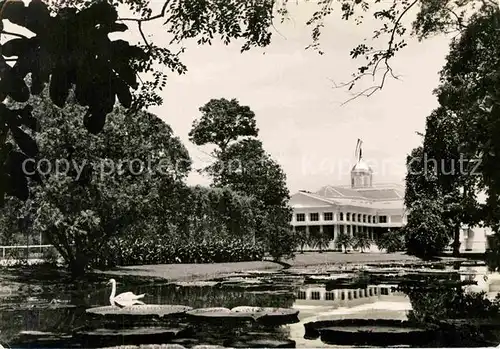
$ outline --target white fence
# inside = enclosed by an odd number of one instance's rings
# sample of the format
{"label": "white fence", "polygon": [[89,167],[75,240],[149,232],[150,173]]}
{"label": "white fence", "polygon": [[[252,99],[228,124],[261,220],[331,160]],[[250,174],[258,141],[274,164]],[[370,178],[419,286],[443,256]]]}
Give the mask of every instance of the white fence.
{"label": "white fence", "polygon": [[28,249],[29,254],[23,253],[21,258],[35,258],[37,259],[42,258],[44,250],[53,247],[52,245],[14,245],[10,246],[0,246],[0,259],[5,259],[10,257],[15,258],[19,258],[19,251]]}

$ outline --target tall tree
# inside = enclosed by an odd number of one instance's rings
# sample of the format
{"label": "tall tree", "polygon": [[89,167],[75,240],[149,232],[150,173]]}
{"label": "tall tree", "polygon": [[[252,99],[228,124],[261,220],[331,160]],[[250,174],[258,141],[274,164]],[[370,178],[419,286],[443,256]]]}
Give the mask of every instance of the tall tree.
{"label": "tall tree", "polygon": [[156,214],[154,203],[158,201],[160,188],[164,186],[182,185],[182,181],[190,170],[190,159],[186,150],[177,138],[173,136],[172,130],[157,117],[145,112],[126,114],[123,109],[118,108],[108,115],[108,121],[100,135],[89,134],[80,122],[85,111],[74,103],[69,103],[63,110],[53,106],[47,98],[37,98],[30,102],[37,107],[33,111],[41,125],[41,131],[35,135],[40,148],[41,157],[32,170],[39,173],[45,184],[35,189],[33,199],[37,208],[36,212],[35,227],[44,233],[50,243],[54,245],[68,264],[74,276],[81,275],[95,256],[104,249],[111,238],[124,233]]}
{"label": "tall tree", "polygon": [[414,149],[407,159],[407,168],[405,198],[404,202],[409,214],[407,223],[403,230],[405,237],[406,250],[410,254],[425,258],[433,257],[442,251],[448,244],[451,238],[449,228],[450,228],[444,218],[445,209],[443,196],[437,180],[437,167],[428,159],[423,147],[419,147]]}
{"label": "tall tree", "polygon": [[203,114],[199,120],[195,120],[189,135],[192,142],[197,145],[203,145],[209,143],[216,144],[221,152],[225,151],[230,142],[238,140],[241,137],[258,135],[258,130],[256,126],[255,115],[248,106],[240,106],[239,102],[235,99],[228,100],[224,98],[219,99],[212,99],[198,110]]}
{"label": "tall tree", "polygon": [[[157,92],[166,84],[166,77],[158,67],[165,66],[181,74],[187,69],[179,60],[179,52],[149,42],[143,28],[144,23],[159,20],[164,21],[165,30],[172,38],[171,43],[179,43],[187,39],[197,39],[199,44],[208,44],[218,35],[226,45],[233,40],[243,39],[242,51],[258,46],[270,45],[275,14],[286,20],[288,14],[287,1],[242,2],[238,0],[178,1],[165,0],[158,13],[154,13],[148,0],[113,0],[108,1],[78,0],[31,0],[27,7],[22,0],[5,0],[0,2],[0,32],[14,38],[3,44],[0,60],[0,96],[2,101],[8,96],[19,102],[26,102],[30,95],[39,95],[45,83],[49,83],[52,102],[61,107],[65,104],[70,88],[76,85],[77,103],[88,107],[85,124],[89,131],[96,133],[102,129],[107,114],[112,111],[116,95],[125,108],[133,105],[137,107],[161,103],[162,99]],[[387,76],[395,76],[389,63],[391,58],[406,45],[406,36],[415,35],[422,39],[436,33],[447,32],[451,29],[464,30],[469,28],[471,14],[482,13],[498,9],[498,3],[492,0],[439,1],[433,0],[396,0],[385,3],[364,1],[326,0],[318,3],[319,7],[307,24],[312,26],[312,47],[317,48],[326,16],[339,12],[345,20],[353,18],[358,24],[370,11],[375,19],[382,21],[381,26],[374,30],[374,37],[386,40],[386,49],[375,49],[364,42],[349,52],[352,58],[367,58],[350,81],[342,85],[350,88],[363,77],[377,75],[380,65],[386,66],[378,83],[360,92],[356,96],[369,95],[382,88]],[[3,104],[1,108],[0,139],[4,141],[9,133],[16,133],[15,142],[21,146],[21,152],[13,150],[9,144],[2,144],[0,151],[0,201],[6,192],[25,200],[29,195],[27,177],[22,175],[21,164],[26,158],[36,156],[37,150],[30,137],[19,131],[19,124],[31,125],[30,109],[10,110]],[[125,23],[135,23],[143,41],[140,46],[130,45],[125,40],[111,40],[108,34],[127,31]],[[34,34],[31,38],[4,30],[4,19],[22,27]],[[128,6],[136,16],[131,18],[119,18],[117,8],[121,4]],[[143,71],[151,73],[153,79],[140,85],[135,76]],[[30,90],[23,81],[28,74],[32,75],[33,85]],[[413,21],[406,19],[419,5]],[[407,23],[412,23],[413,31],[409,30]],[[337,4],[341,11],[334,11]],[[6,61],[15,62],[11,67]],[[131,93],[131,88],[139,93]]]}
{"label": "tall tree", "polygon": [[256,238],[266,243],[274,257],[291,256],[296,246],[290,224],[292,211],[288,204],[289,192],[286,186],[286,177],[280,165],[265,152],[261,141],[252,136],[258,136],[254,113],[247,107],[240,108],[234,99],[230,101],[223,99],[221,100],[212,100],[199,110],[203,113],[200,121],[195,121],[190,134],[192,141],[199,145],[214,143],[217,147],[213,153],[216,161],[204,170],[212,177],[214,187],[227,187],[237,192],[256,199],[256,209],[260,211],[260,216],[257,220],[258,224]]}

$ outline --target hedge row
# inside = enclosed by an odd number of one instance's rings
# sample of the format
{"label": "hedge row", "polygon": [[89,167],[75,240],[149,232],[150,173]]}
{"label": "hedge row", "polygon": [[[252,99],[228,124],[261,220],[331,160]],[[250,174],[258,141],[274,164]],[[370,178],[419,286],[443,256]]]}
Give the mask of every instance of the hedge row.
{"label": "hedge row", "polygon": [[93,266],[103,268],[108,267],[132,265],[163,264],[186,263],[212,263],[235,262],[263,260],[265,250],[262,245],[240,240],[230,240],[196,241],[167,241],[160,238],[144,240],[118,239],[110,243],[93,262]]}

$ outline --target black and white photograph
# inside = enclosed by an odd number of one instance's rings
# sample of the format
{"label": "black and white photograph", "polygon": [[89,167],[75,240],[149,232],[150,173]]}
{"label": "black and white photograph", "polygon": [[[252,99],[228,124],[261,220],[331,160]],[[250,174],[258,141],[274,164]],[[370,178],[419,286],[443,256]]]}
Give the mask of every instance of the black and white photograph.
{"label": "black and white photograph", "polygon": [[500,0],[0,0],[0,349],[50,348],[163,349],[285,348],[500,348]]}

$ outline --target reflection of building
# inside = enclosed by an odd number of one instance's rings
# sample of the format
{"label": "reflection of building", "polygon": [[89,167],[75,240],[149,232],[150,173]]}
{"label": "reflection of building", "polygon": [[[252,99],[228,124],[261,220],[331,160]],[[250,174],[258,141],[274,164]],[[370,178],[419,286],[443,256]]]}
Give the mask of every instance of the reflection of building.
{"label": "reflection of building", "polygon": [[338,289],[327,292],[325,287],[313,286],[300,289],[299,291],[294,305],[303,306],[301,305],[312,306],[330,306],[349,307],[372,303],[379,301],[407,301],[406,295],[403,292],[395,291],[391,285],[377,286],[370,286],[364,289]]}
{"label": "reflection of building", "polygon": [[466,290],[472,292],[485,292],[488,297],[494,298],[500,291],[500,274],[497,272],[493,273],[489,272],[486,266],[482,266],[478,267],[468,267],[463,270],[460,270],[461,274],[461,280],[465,281],[475,281],[478,285],[470,285],[465,287]]}
{"label": "reflection of building", "polygon": [[480,253],[484,252],[488,249],[489,245],[488,238],[494,234],[490,228],[486,227],[469,227],[465,226],[461,228],[460,241],[460,250],[463,251],[479,252]]}
{"label": "reflection of building", "polygon": [[325,186],[315,192],[300,191],[291,197],[290,202],[294,212],[291,224],[298,233],[308,234],[309,236],[317,234],[326,234],[332,242],[337,238],[338,234],[343,233],[353,236],[357,234],[365,234],[372,238],[388,230],[401,228],[406,222],[403,205],[404,193],[404,187],[395,184],[379,185],[373,184],[373,172],[369,165],[362,159],[361,141],[358,139],[357,160],[351,171],[351,186]]}

